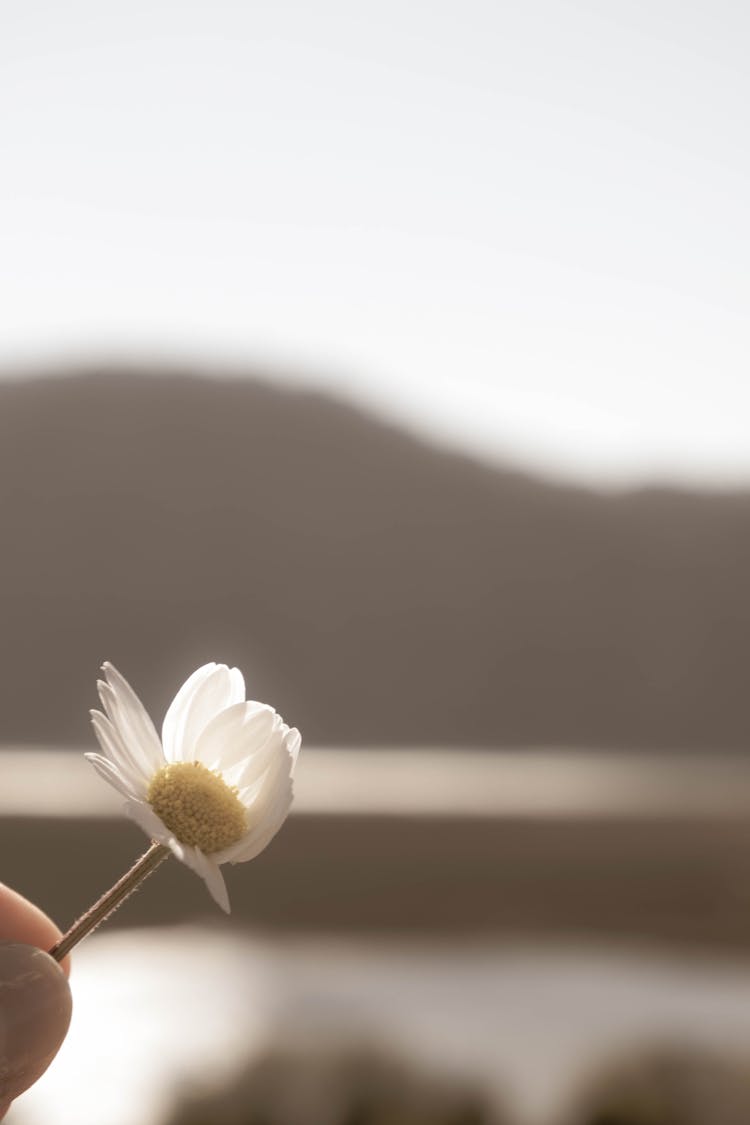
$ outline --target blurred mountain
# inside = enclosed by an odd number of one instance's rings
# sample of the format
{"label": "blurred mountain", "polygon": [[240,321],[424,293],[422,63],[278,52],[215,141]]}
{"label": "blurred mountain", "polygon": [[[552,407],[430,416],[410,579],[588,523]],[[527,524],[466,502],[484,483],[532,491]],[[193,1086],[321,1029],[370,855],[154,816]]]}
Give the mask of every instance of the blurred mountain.
{"label": "blurred mountain", "polygon": [[547,483],[448,453],[322,394],[282,389],[257,381],[103,369],[80,375],[45,377],[0,384],[0,626],[0,741],[69,743],[90,742],[87,715],[99,663],[110,658],[158,715],[189,671],[209,659],[236,663],[245,670],[251,695],[271,702],[314,742],[727,748],[750,746],[750,610],[746,593],[750,568],[750,495],[692,495],[663,489],[608,495]]}

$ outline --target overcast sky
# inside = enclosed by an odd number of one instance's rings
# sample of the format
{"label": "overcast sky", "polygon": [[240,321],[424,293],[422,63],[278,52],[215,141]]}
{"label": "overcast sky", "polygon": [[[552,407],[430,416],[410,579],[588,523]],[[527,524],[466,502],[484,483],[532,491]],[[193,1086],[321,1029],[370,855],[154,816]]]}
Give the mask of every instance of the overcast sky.
{"label": "overcast sky", "polygon": [[355,3],[344,0],[134,0],[120,4],[89,0],[9,0],[0,10],[0,366],[22,359],[119,350],[266,360],[312,377],[476,449],[562,473],[615,482],[655,474],[711,481],[750,481],[749,256],[750,246],[750,4],[725,0],[485,0]]}

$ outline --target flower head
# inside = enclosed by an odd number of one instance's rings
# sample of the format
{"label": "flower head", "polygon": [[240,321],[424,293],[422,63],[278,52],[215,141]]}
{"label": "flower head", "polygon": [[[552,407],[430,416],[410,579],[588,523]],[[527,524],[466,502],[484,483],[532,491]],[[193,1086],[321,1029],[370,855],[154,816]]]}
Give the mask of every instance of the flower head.
{"label": "flower head", "polygon": [[126,798],[126,810],[151,839],[170,848],[174,855],[202,877],[216,902],[228,913],[229,902],[220,864],[249,861],[267,846],[286,818],[293,796],[292,780],[301,741],[298,730],[289,728],[270,706],[246,700],[244,680],[238,669],[210,663],[195,671],[177,693],[164,718],[161,738],[133,689],[113,666],[106,662],[98,688],[104,711],[91,711],[93,725],[103,753],[85,754],[100,774]]}

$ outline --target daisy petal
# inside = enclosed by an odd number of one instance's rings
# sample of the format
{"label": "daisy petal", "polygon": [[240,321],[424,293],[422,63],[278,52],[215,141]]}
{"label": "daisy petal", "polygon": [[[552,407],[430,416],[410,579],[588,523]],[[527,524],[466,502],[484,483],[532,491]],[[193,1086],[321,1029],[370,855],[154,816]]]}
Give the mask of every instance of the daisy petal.
{"label": "daisy petal", "polygon": [[156,769],[148,751],[144,751],[143,747],[128,721],[127,715],[122,707],[115,691],[107,681],[99,680],[97,684],[98,691],[106,717],[115,736],[122,755],[129,763],[132,769],[145,778],[152,776]]}
{"label": "daisy petal", "polygon": [[181,734],[184,723],[184,718],[193,696],[216,668],[216,663],[209,663],[197,669],[185,682],[176,694],[166,713],[162,726],[162,742],[164,755],[168,763],[181,760]]}
{"label": "daisy petal", "polygon": [[147,803],[129,803],[126,807],[126,814],[137,823],[149,838],[163,844],[169,845],[172,835],[170,831]]}
{"label": "daisy petal", "polygon": [[198,872],[202,875],[212,897],[225,913],[229,914],[231,910],[229,898],[224,878],[217,863],[214,858],[205,855],[200,851],[196,849],[201,870]]}
{"label": "daisy petal", "polygon": [[241,792],[243,801],[248,802],[252,800],[264,773],[275,760],[281,769],[291,778],[293,777],[301,744],[301,737],[296,729],[292,731],[277,717],[277,721],[271,734],[265,745],[254,753],[238,766],[223,774],[228,784],[235,785]]}
{"label": "daisy petal", "polygon": [[293,777],[296,768],[297,762],[301,745],[301,734],[297,728],[287,728],[287,732],[285,739],[287,750],[292,760],[291,772]]}
{"label": "daisy petal", "polygon": [[133,753],[138,749],[139,755],[151,771],[155,772],[163,763],[163,757],[160,741],[152,721],[140,700],[129,684],[111,663],[105,662],[103,669],[107,681],[115,700],[117,715],[109,714],[110,718],[117,727],[125,745]]}
{"label": "daisy petal", "polygon": [[120,793],[127,798],[136,801],[140,800],[139,795],[130,782],[110,760],[96,753],[86,753],[85,756],[103,778]]}
{"label": "daisy petal", "polygon": [[[276,788],[285,788],[284,782],[291,786],[296,761],[296,757],[289,752],[288,739],[281,731],[288,733],[288,729],[282,722],[263,748],[244,763],[241,771],[233,771],[231,782],[237,786],[241,800],[252,812],[253,819],[262,815],[262,806]],[[260,808],[256,806],[257,801],[261,804]]]}
{"label": "daisy petal", "polygon": [[115,766],[121,775],[141,797],[145,797],[148,782],[148,778],[144,777],[139,767],[125,749],[117,732],[110,720],[100,712],[94,710],[90,713],[93,727],[105,757]]}
{"label": "daisy petal", "polygon": [[183,844],[173,838],[169,842],[169,846],[175,856],[204,880],[211,895],[217,903],[226,913],[230,913],[230,905],[225,883],[217,863],[213,857],[208,857],[197,848]]}
{"label": "daisy petal", "polygon": [[248,861],[256,857],[268,846],[287,818],[292,802],[291,787],[286,794],[279,794],[273,805],[267,809],[263,818],[239,841],[214,857],[217,863],[228,862],[234,864]]}
{"label": "daisy petal", "polygon": [[248,807],[249,831],[238,841],[214,856],[218,863],[229,862],[233,863],[242,862],[253,858],[265,848],[281,827],[289,812],[293,797],[293,790],[291,774],[291,760],[284,747],[281,753],[276,756],[264,774],[248,791],[240,791],[240,798]]}
{"label": "daisy petal", "polygon": [[164,753],[167,761],[173,762],[194,760],[196,743],[202,731],[215,716],[242,698],[237,696],[240,690],[244,693],[244,681],[236,669],[231,670],[225,665],[207,664],[195,672],[180,689],[166,714],[162,730]]}
{"label": "daisy petal", "polygon": [[243,764],[245,760],[263,748],[273,731],[277,718],[276,713],[272,708],[262,704],[244,701],[228,707],[215,716],[202,731],[195,748],[196,758],[209,768],[219,770],[223,775],[234,766]]}
{"label": "daisy petal", "polygon": [[260,779],[247,792],[240,791],[240,797],[248,806],[248,821],[251,825],[265,821],[278,802],[286,802],[287,806],[291,804],[293,788],[288,759],[285,763],[279,758],[274,761]]}
{"label": "daisy petal", "polygon": [[231,690],[231,704],[245,701],[246,697],[246,692],[245,681],[242,672],[236,667],[230,668]]}

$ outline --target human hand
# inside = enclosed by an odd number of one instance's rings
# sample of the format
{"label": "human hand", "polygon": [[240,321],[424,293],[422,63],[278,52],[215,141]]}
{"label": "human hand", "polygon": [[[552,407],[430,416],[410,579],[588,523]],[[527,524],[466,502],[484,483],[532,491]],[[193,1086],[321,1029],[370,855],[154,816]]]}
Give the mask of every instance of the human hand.
{"label": "human hand", "polygon": [[71,1014],[71,995],[67,979],[68,969],[67,958],[60,966],[44,951],[52,947],[61,935],[56,926],[35,906],[11,889],[0,883],[0,1119],[6,1114],[12,1100],[34,1083],[47,1068],[57,1052],[67,1032]]}

